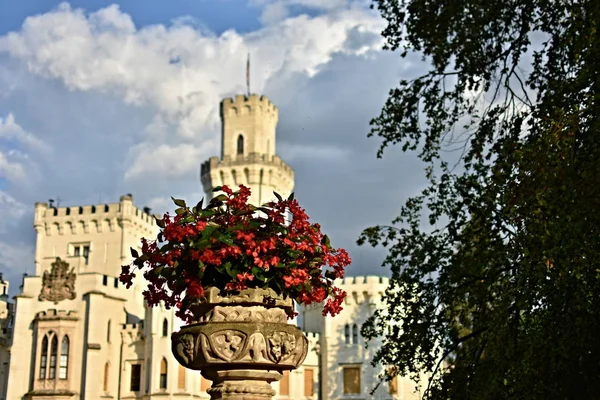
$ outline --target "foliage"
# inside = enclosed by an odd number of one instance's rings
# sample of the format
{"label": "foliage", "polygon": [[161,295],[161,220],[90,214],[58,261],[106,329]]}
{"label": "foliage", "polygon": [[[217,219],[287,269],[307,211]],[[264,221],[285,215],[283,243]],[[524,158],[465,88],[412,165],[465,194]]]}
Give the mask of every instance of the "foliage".
{"label": "foliage", "polygon": [[[382,138],[379,158],[387,146],[397,144],[407,151],[417,151],[424,164],[429,185],[418,195],[408,199],[391,226],[370,227],[363,232],[358,242],[389,247],[384,264],[392,268],[392,280],[385,297],[387,309],[377,311],[361,329],[366,338],[383,337],[384,341],[373,362],[393,366],[397,373],[417,378],[421,372],[430,375],[426,399],[600,399],[600,134],[600,32],[600,3],[594,0],[556,2],[544,0],[481,1],[416,0],[375,0],[388,25],[384,31],[388,50],[419,51],[430,65],[428,72],[393,89],[379,117],[373,119],[371,135]],[[451,149],[461,151],[455,166],[448,161]],[[388,332],[389,320],[395,321]]]}
{"label": "foliage", "polygon": [[[133,284],[136,268],[143,271],[143,276],[149,283],[143,295],[150,307],[163,302],[167,308],[174,307],[178,308],[176,315],[189,323],[195,319],[190,307],[195,300],[204,298],[204,289],[211,286],[233,292],[248,288],[270,288],[303,304],[319,303],[327,299],[322,313],[334,315],[341,311],[341,305],[346,293],[333,285],[334,279],[343,277],[345,267],[351,262],[345,250],[332,248],[328,237],[321,232],[319,224],[311,224],[307,215],[292,196],[284,200],[276,193],[277,200],[258,207],[247,204],[251,190],[241,185],[239,191],[234,192],[226,186],[213,189],[225,192],[213,198],[205,208],[201,202],[190,209],[182,199],[172,199],[178,207],[172,220],[168,213],[157,223],[161,230],[155,242],[142,239],[142,255],[132,248],[133,263],[122,267],[121,281],[129,287]],[[292,220],[287,225],[285,217],[289,211]]]}

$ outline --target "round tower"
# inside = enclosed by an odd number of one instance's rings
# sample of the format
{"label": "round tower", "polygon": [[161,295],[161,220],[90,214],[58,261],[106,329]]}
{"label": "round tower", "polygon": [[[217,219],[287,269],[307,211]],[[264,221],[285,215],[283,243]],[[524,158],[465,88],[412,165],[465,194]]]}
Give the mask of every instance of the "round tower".
{"label": "round tower", "polygon": [[250,188],[252,193],[249,202],[254,205],[261,205],[274,199],[273,191],[285,198],[292,193],[294,186],[294,173],[291,167],[275,154],[276,144],[276,127],[278,120],[278,109],[264,96],[253,95],[247,96],[239,95],[234,98],[227,98],[221,101],[220,108],[220,113],[222,125],[221,140],[221,157],[212,157],[201,165],[201,181],[208,200],[216,195],[212,191],[214,187],[226,185],[234,190],[241,184]]}

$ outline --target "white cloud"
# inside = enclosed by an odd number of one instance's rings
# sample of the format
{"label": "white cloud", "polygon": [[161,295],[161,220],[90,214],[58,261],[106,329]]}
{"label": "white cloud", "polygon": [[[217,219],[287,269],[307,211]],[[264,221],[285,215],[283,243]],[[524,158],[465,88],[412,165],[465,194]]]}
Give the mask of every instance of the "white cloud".
{"label": "white cloud", "polygon": [[[186,138],[185,155],[198,155],[219,129],[218,104],[223,95],[243,91],[245,54],[252,53],[252,89],[259,93],[269,80],[284,80],[292,74],[301,73],[313,76],[337,54],[361,54],[381,48],[381,41],[373,40],[382,29],[382,22],[378,16],[364,9],[348,8],[315,17],[301,16],[287,19],[261,30],[244,35],[231,30],[217,36],[185,23],[187,19],[179,20],[171,26],[156,25],[137,28],[130,17],[114,5],[89,14],[63,3],[54,11],[26,18],[20,31],[0,37],[0,51],[22,61],[33,74],[60,80],[71,90],[107,93],[129,104],[154,109],[157,116],[144,131],[151,132],[162,126],[171,126],[180,139],[164,134],[157,144],[155,135],[144,137],[138,148],[159,146],[165,156],[175,155],[177,151],[165,152],[168,147],[181,150],[175,142]],[[165,168],[169,160],[161,161],[133,148],[130,154],[138,154],[125,174],[128,179],[143,173],[157,173],[162,177],[172,177],[174,173],[184,174],[196,168],[197,160],[181,163],[184,167]],[[312,7],[323,6],[327,3],[303,2]]]}
{"label": "white cloud", "polygon": [[49,151],[49,147],[43,142],[30,133],[26,131],[16,122],[13,114],[9,113],[5,118],[0,118],[0,177],[5,179],[12,183],[22,185],[27,183],[33,175],[37,174],[37,163],[32,159],[31,155],[37,156],[44,155]]}
{"label": "white cloud", "polygon": [[129,180],[141,177],[149,179],[156,175],[168,178],[179,176],[193,169],[195,170],[199,168],[199,160],[202,160],[202,149],[192,145],[184,143],[171,145],[163,144],[156,146],[144,143],[132,149],[133,164],[125,173],[125,179]]}
{"label": "white cloud", "polygon": [[9,113],[5,118],[0,118],[0,140],[9,140],[17,142],[35,150],[44,151],[48,151],[48,146],[43,142],[33,135],[27,132],[16,122],[13,114]]}
{"label": "white cloud", "polygon": [[[34,233],[30,226],[34,202],[60,196],[62,205],[88,204],[103,201],[116,201],[121,194],[132,192],[137,206],[149,206],[156,212],[174,209],[168,195],[196,201],[202,197],[199,175],[200,163],[219,152],[219,101],[224,97],[245,91],[245,54],[251,52],[252,92],[267,94],[279,108],[278,151],[296,171],[297,194],[312,217],[330,232],[345,232],[335,244],[351,250],[359,231],[378,215],[377,221],[393,217],[397,207],[395,193],[417,180],[406,159],[388,157],[381,165],[375,158],[377,139],[367,141],[368,120],[377,114],[388,91],[413,63],[381,52],[383,20],[369,10],[347,5],[329,8],[324,0],[316,16],[302,15],[276,20],[260,30],[241,34],[232,29],[216,36],[191,18],[179,18],[171,25],[135,26],[132,17],[113,6],[89,14],[63,4],[53,11],[27,18],[20,30],[0,37],[0,115],[7,126],[9,109],[18,122],[53,150],[43,157],[20,141],[18,147],[0,147],[6,151],[15,150],[8,162],[36,162],[40,175],[28,189],[8,183],[5,193],[28,210],[11,215],[11,233],[0,231],[0,248],[10,248],[16,255],[0,266],[15,271],[25,262],[31,267]],[[373,192],[382,192],[382,207],[363,211]],[[14,131],[6,141],[17,143]],[[332,199],[344,198],[344,208]],[[30,179],[32,170],[24,169]]]}

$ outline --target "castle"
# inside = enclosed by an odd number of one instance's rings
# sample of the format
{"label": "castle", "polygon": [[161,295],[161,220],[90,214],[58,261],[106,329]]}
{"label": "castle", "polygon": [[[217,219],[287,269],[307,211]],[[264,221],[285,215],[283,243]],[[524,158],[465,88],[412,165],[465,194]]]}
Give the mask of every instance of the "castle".
{"label": "castle", "polygon": [[[131,262],[130,247],[140,249],[140,237],[154,238],[159,232],[149,209],[134,207],[132,195],[121,196],[119,203],[57,208],[42,202],[35,205],[34,226],[36,232],[35,275],[25,277],[20,292],[11,304],[7,298],[8,283],[0,278],[0,394],[0,400],[34,399],[39,400],[145,399],[208,398],[205,390],[211,386],[199,373],[181,367],[171,354],[170,334],[181,326],[173,311],[161,307],[147,308],[141,293],[145,286],[139,275],[129,291],[118,282],[120,266]],[[339,283],[349,294],[342,314],[334,318],[324,318],[319,307],[301,308],[299,323],[309,339],[310,351],[302,367],[285,375],[281,381],[273,384],[278,399],[337,399],[341,398],[416,399],[411,384],[399,378],[383,385],[372,396],[368,393],[375,385],[379,371],[370,366],[368,353],[357,330],[373,308],[380,305],[380,297],[387,284],[387,278],[371,277],[345,278]],[[294,171],[275,153],[278,110],[265,96],[250,95],[224,99],[221,103],[222,137],[221,156],[211,158],[201,165],[201,181],[208,199],[213,196],[212,188],[225,184],[234,187],[242,183],[252,190],[251,204],[261,204],[272,199],[274,191],[287,198],[294,188]]]}

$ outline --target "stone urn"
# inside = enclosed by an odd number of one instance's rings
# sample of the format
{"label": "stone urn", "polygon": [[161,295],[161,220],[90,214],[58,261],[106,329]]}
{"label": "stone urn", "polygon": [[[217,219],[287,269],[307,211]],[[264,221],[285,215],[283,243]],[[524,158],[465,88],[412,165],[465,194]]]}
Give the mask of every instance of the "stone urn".
{"label": "stone urn", "polygon": [[293,300],[277,295],[272,289],[246,289],[234,294],[227,294],[214,286],[205,291],[205,300],[196,304],[191,308],[198,322],[183,327],[171,336],[173,354],[180,364],[189,369],[200,370],[203,377],[213,382],[208,392],[212,399],[243,400],[263,400],[270,399],[276,394],[269,383],[282,379],[283,371],[297,369],[305,359],[308,349],[308,340],[297,326],[288,324],[287,313],[293,311]]}

